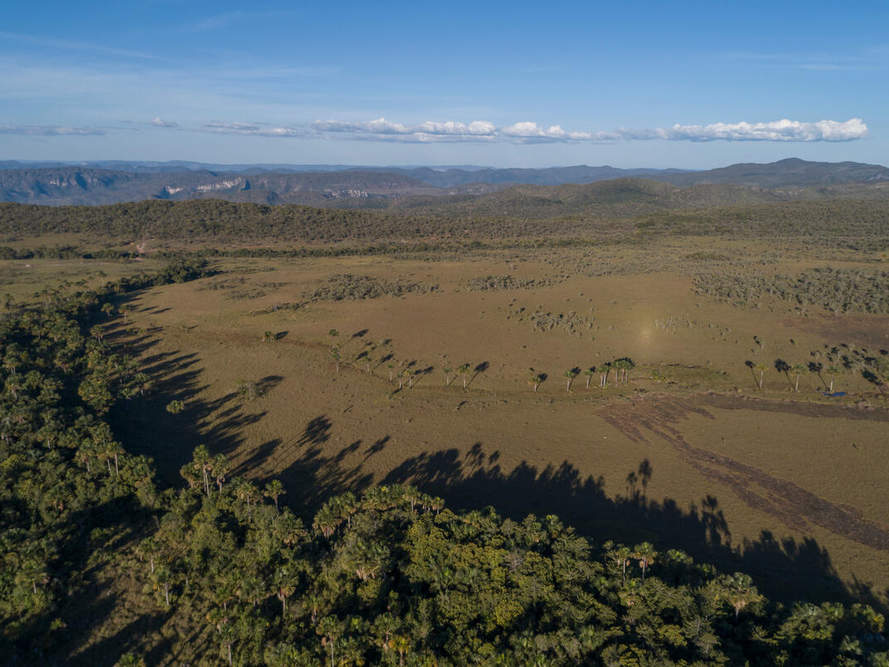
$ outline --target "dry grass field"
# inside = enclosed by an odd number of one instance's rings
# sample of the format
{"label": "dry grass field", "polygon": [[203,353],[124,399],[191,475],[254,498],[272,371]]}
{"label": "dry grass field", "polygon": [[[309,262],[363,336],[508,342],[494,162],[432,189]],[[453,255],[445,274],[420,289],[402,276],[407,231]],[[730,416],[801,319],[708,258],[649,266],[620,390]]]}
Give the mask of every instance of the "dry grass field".
{"label": "dry grass field", "polygon": [[[768,295],[754,305],[738,306],[695,292],[693,276],[727,271],[769,276],[823,267],[880,268],[883,257],[785,244],[676,238],[644,244],[553,249],[330,258],[218,259],[214,276],[137,293],[111,326],[117,340],[133,346],[153,380],[150,396],[114,414],[118,430],[130,449],[153,456],[166,480],[176,484],[180,467],[199,443],[232,456],[238,470],[259,479],[282,478],[289,492],[285,500],[308,515],[333,494],[381,483],[409,482],[445,498],[451,507],[495,507],[512,516],[556,513],[595,539],[647,540],[755,574],[764,590],[780,597],[864,598],[884,605],[889,584],[889,528],[884,481],[889,473],[889,411],[878,389],[851,370],[831,376],[842,397],[824,397],[821,377],[810,372],[781,374],[773,366],[777,357],[794,365],[821,358],[826,346],[889,348],[889,315],[803,309]],[[111,278],[141,269],[138,262],[18,260],[3,262],[4,290],[24,299],[43,278]],[[623,357],[636,362],[625,383],[612,371],[601,389],[601,364]],[[536,392],[529,383],[530,368],[547,376]],[[171,400],[183,400],[186,409],[172,417],[165,409]],[[744,362],[763,364],[763,388],[758,388],[757,373]],[[566,370],[598,368],[575,377],[569,390]]]}

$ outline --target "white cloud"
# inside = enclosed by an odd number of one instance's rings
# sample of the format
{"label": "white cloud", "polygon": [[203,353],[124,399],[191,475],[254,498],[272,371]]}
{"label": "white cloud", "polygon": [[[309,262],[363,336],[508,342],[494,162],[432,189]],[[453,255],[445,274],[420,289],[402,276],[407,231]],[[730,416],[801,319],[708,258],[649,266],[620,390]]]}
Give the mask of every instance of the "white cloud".
{"label": "white cloud", "polygon": [[164,120],[159,117],[152,118],[151,124],[152,126],[162,128],[174,128],[178,127],[178,123],[172,121],[168,121]]}
{"label": "white cloud", "polygon": [[[156,117],[149,122],[154,127],[223,134],[277,138],[304,138],[337,137],[355,140],[404,143],[491,142],[523,144],[546,143],[613,143],[623,141],[648,141],[652,140],[698,142],[727,141],[736,142],[842,142],[861,139],[868,135],[867,125],[859,117],[843,121],[826,120],[807,122],[785,119],[768,122],[713,123],[705,125],[688,125],[676,124],[667,128],[638,129],[621,129],[610,131],[567,131],[559,125],[543,125],[530,121],[523,121],[500,127],[488,121],[425,121],[415,125],[409,125],[380,118],[368,121],[317,121],[309,125],[277,125],[255,122],[209,122],[198,126],[182,127],[175,122]],[[125,127],[78,127],[58,125],[32,125],[0,124],[0,134],[11,134],[37,136],[79,136],[104,135],[111,131],[133,129]]]}
{"label": "white cloud", "polygon": [[634,129],[622,129],[611,131],[568,131],[557,125],[546,126],[530,121],[523,121],[499,128],[487,121],[460,122],[456,121],[426,121],[413,126],[378,118],[370,121],[317,121],[310,127],[319,135],[334,135],[366,140],[410,142],[499,141],[518,143],[564,143],[657,140],[702,142],[709,141],[826,142],[849,141],[864,138],[869,130],[860,117],[842,121],[825,120],[813,122],[804,122],[785,119],[768,122],[715,123],[704,125],[688,125],[676,124],[668,128]]}
{"label": "white cloud", "polygon": [[304,128],[294,127],[276,127],[268,125],[256,123],[237,123],[213,122],[202,125],[202,130],[216,133],[268,137],[281,137],[288,138],[305,136],[308,132]]}
{"label": "white cloud", "polygon": [[671,140],[706,141],[722,140],[729,141],[809,142],[825,141],[834,142],[861,139],[867,135],[867,127],[861,118],[853,118],[844,122],[829,120],[813,122],[803,122],[786,119],[769,122],[750,123],[746,122],[730,123],[715,123],[707,125],[683,125],[677,124],[664,131],[664,138]]}
{"label": "white cloud", "polygon": [[315,121],[311,127],[317,134],[349,135],[353,138],[382,141],[394,141],[410,143],[475,141],[488,141],[495,138],[498,131],[495,125],[486,121],[474,121],[467,123],[456,121],[427,121],[411,126],[388,121],[384,117],[369,121]]}
{"label": "white cloud", "polygon": [[105,135],[106,131],[99,128],[59,126],[33,125],[22,125],[0,124],[0,134],[36,136],[90,136]]}

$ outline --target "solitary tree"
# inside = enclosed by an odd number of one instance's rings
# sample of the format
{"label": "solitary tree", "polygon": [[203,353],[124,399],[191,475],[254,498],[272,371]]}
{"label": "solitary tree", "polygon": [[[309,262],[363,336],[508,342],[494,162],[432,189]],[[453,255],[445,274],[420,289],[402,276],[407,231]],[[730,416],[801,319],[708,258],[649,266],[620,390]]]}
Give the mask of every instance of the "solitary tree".
{"label": "solitary tree", "polygon": [[334,362],[337,374],[340,370],[341,358],[341,354],[338,346],[334,345],[334,346],[330,348],[330,354],[331,358]]}
{"label": "solitary tree", "polygon": [[822,387],[826,387],[828,383],[824,379],[822,374],[823,368],[823,364],[820,362],[816,362],[812,361],[814,362],[809,362],[807,367],[809,372],[815,375],[817,375],[822,384]]}
{"label": "solitary tree", "polygon": [[836,376],[840,374],[840,369],[835,366],[828,366],[826,372],[830,377],[830,381],[828,384],[827,391],[833,394],[833,384]]}
{"label": "solitary tree", "polygon": [[471,369],[471,363],[464,363],[459,366],[457,370],[462,379],[462,385],[464,390],[466,389]]}
{"label": "solitary tree", "polygon": [[444,378],[444,385],[449,386],[452,380],[451,375],[453,373],[453,369],[449,361],[447,354],[443,354],[441,358],[441,367]]}
{"label": "solitary tree", "polygon": [[579,367],[574,367],[564,372],[564,376],[566,379],[566,391],[569,392],[571,391],[571,387],[575,378],[579,375],[580,371]]}
{"label": "solitary tree", "polygon": [[537,392],[540,385],[545,381],[547,376],[545,373],[541,373],[537,372],[534,368],[529,368],[529,376],[528,380],[529,384],[533,387],[534,392]]}
{"label": "solitary tree", "polygon": [[760,389],[760,384],[757,378],[755,370],[757,365],[751,360],[745,360],[745,365],[750,371],[756,387]]}
{"label": "solitary tree", "polygon": [[774,361],[774,366],[775,370],[779,372],[784,374],[791,388],[794,386],[792,381],[790,380],[790,376],[791,366],[787,362],[779,358]]}
{"label": "solitary tree", "polygon": [[757,381],[759,389],[762,390],[764,382],[764,371],[768,368],[766,364],[760,362],[755,364],[754,368],[758,373],[758,377]]}
{"label": "solitary tree", "polygon": [[799,384],[801,375],[806,371],[806,365],[799,363],[792,365],[792,371],[794,375],[794,391],[799,393]]}

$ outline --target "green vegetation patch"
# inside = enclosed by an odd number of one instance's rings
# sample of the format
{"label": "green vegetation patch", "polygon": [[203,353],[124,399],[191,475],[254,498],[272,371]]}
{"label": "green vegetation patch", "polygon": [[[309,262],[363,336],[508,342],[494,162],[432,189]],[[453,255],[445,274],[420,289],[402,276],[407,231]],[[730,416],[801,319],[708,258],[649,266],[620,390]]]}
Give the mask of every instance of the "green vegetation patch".
{"label": "green vegetation patch", "polygon": [[560,312],[546,311],[542,305],[532,309],[526,306],[515,303],[510,305],[507,314],[507,319],[515,319],[522,322],[529,322],[538,331],[542,332],[561,331],[573,335],[581,336],[588,333],[597,327],[596,319],[592,314],[592,310],[587,314],[578,313],[574,311]]}
{"label": "green vegetation patch", "polygon": [[329,278],[327,284],[316,289],[307,295],[310,301],[331,301],[372,299],[387,295],[392,296],[401,296],[411,293],[423,294],[440,290],[438,285],[428,285],[423,283],[400,280],[389,281],[365,275],[337,274]]}
{"label": "green vegetation patch", "polygon": [[551,286],[563,281],[551,278],[533,279],[522,279],[516,278],[508,274],[504,275],[491,275],[470,279],[467,283],[467,288],[471,291],[488,291],[499,290],[532,289]]}
{"label": "green vegetation patch", "polygon": [[858,312],[884,314],[889,313],[889,272],[850,269],[817,268],[792,276],[784,275],[764,276],[744,274],[709,273],[696,275],[693,280],[695,292],[736,305],[758,307],[764,296],[772,296],[796,306],[818,306],[835,313]]}

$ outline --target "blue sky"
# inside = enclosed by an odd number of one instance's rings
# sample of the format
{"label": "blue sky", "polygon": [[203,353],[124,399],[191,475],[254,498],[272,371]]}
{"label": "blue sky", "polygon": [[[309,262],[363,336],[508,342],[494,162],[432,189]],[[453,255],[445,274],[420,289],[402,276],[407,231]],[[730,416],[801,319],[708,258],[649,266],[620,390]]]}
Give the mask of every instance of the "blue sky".
{"label": "blue sky", "polygon": [[742,161],[768,161],[788,157],[889,163],[889,2],[661,2],[437,3],[253,3],[151,0],[129,3],[85,2],[7,3],[0,26],[0,159],[61,160],[129,159],[228,162],[378,164],[477,164],[501,166],[597,165],[707,168]]}

